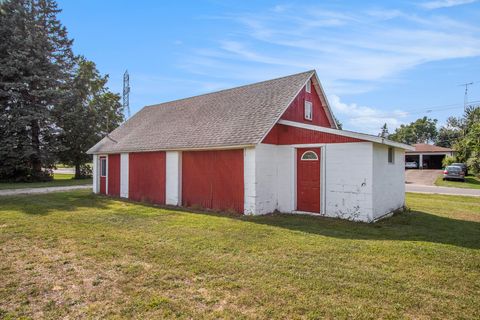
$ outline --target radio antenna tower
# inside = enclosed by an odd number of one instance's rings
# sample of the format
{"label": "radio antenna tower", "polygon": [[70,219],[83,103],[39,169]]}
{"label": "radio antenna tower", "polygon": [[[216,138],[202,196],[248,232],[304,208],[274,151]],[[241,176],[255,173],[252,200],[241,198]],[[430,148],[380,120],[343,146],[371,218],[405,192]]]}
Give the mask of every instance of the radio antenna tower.
{"label": "radio antenna tower", "polygon": [[129,77],[128,70],[126,70],[123,77],[123,108],[126,115],[127,120],[130,116],[129,97],[130,88],[129,81]]}
{"label": "radio antenna tower", "polygon": [[465,83],[458,85],[461,86],[465,86],[464,103],[464,111],[466,111],[466,109],[468,102],[468,86],[472,85],[475,83],[473,82],[468,82],[470,83]]}

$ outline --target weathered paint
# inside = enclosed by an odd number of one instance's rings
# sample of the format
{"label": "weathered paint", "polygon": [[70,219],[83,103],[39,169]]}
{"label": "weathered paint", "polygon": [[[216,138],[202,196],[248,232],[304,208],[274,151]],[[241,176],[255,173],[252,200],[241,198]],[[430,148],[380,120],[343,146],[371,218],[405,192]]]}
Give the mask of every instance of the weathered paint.
{"label": "weathered paint", "polygon": [[107,176],[108,182],[108,195],[113,196],[120,196],[120,154],[111,154],[107,156],[108,162],[108,172]]}
{"label": "weathered paint", "polygon": [[405,181],[405,155],[404,150],[396,148],[394,150],[394,163],[388,163],[388,147],[383,145],[373,144],[373,151],[373,199],[372,203],[373,207],[373,219],[377,219],[402,207],[405,205],[405,183],[399,183],[399,181]]}
{"label": "weathered paint", "polygon": [[243,149],[238,149],[234,150],[208,151],[186,151],[182,153],[182,202],[184,206],[198,206],[215,210],[227,211],[230,210],[240,213],[244,213],[244,182]]}
{"label": "weathered paint", "polygon": [[276,124],[261,143],[281,145],[303,144],[322,143],[338,143],[359,142],[364,141],[356,138],[348,137],[327,133],[307,129],[278,124]]}
{"label": "weathered paint", "polygon": [[[333,127],[329,120],[326,114],[325,109],[316,90],[312,82],[310,93],[306,92],[305,85],[289,106],[285,112],[282,116],[281,119],[294,121],[304,123],[321,126],[328,127]],[[305,119],[304,114],[304,106],[306,100],[312,102],[312,120]]]}
{"label": "weathered paint", "polygon": [[[100,194],[104,194],[105,195],[107,191],[106,185],[107,183],[107,178],[106,176],[102,176],[102,174],[101,174],[103,170],[102,167],[102,159],[106,159],[106,156],[100,156],[99,159],[99,178],[100,190]],[[107,164],[108,162],[108,161],[104,163]],[[108,170],[107,173],[108,175]]]}
{"label": "weathered paint", "polygon": [[160,204],[165,204],[166,167],[165,160],[165,152],[144,152],[140,153],[129,153],[129,199],[137,201],[145,201]]}
{"label": "weathered paint", "polygon": [[[320,156],[321,158],[320,148],[297,148],[297,211],[300,211],[316,213],[320,213]],[[314,160],[303,160],[302,155],[307,152],[313,152],[318,158]]]}
{"label": "weathered paint", "polygon": [[244,214],[248,215],[252,215],[256,214],[256,193],[257,195],[256,186],[257,182],[256,181],[256,148],[245,148],[244,151]]}

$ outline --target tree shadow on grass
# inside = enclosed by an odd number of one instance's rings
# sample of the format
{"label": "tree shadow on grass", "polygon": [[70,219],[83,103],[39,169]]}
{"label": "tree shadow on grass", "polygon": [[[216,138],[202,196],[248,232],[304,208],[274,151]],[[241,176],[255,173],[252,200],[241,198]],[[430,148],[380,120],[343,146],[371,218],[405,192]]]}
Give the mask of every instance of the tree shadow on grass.
{"label": "tree shadow on grass", "polygon": [[0,197],[0,213],[6,211],[18,211],[26,214],[35,215],[44,215],[52,213],[56,211],[74,211],[80,208],[89,208],[102,209],[106,208],[110,199],[92,194],[90,190],[84,190],[80,191],[69,191],[55,192],[44,194],[27,194],[11,196],[4,196]]}

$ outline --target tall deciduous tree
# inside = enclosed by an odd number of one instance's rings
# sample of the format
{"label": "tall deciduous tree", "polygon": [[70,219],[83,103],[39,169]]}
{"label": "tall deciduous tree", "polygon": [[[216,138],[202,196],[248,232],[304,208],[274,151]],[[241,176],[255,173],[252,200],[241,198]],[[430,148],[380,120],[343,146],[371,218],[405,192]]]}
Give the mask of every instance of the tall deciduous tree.
{"label": "tall deciduous tree", "polygon": [[400,142],[408,144],[423,143],[428,143],[435,142],[438,134],[436,126],[438,120],[423,117],[407,125],[402,125],[396,129],[394,133],[389,136],[389,139]]}
{"label": "tall deciduous tree", "polygon": [[60,12],[54,0],[8,0],[0,3],[0,179],[17,180],[36,180],[50,177],[48,169],[53,165],[55,152],[58,146],[56,137],[57,129],[52,116],[52,107],[63,98],[65,86],[70,75],[73,59],[71,48],[72,41],[68,38],[66,30],[58,20],[56,15]]}
{"label": "tall deciduous tree", "polygon": [[62,147],[58,153],[59,158],[63,163],[75,166],[75,178],[81,178],[88,175],[88,170],[84,170],[86,163],[91,161],[91,156],[87,155],[86,151],[110,131],[116,128],[123,120],[123,109],[120,103],[120,96],[109,91],[106,85],[109,76],[102,76],[96,68],[96,65],[82,57],[78,57],[74,75],[70,85],[70,89],[63,102],[54,109],[58,126],[61,130],[59,137]]}

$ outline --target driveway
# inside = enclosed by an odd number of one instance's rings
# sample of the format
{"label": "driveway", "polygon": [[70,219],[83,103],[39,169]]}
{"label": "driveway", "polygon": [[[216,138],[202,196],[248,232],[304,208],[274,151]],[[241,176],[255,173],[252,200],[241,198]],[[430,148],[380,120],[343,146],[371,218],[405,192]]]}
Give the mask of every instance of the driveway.
{"label": "driveway", "polygon": [[80,185],[78,186],[72,186],[50,187],[31,188],[17,189],[10,189],[0,190],[0,196],[16,195],[27,194],[37,194],[54,192],[63,191],[67,191],[81,189],[85,189],[92,188],[92,186],[90,185]]}
{"label": "driveway", "polygon": [[439,175],[443,172],[442,170],[426,169],[408,169],[410,170],[406,170],[405,175],[406,183],[407,185],[411,184],[418,185],[433,186],[435,181]]}

